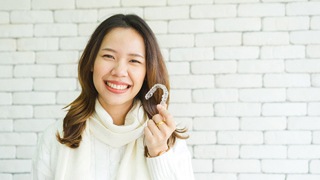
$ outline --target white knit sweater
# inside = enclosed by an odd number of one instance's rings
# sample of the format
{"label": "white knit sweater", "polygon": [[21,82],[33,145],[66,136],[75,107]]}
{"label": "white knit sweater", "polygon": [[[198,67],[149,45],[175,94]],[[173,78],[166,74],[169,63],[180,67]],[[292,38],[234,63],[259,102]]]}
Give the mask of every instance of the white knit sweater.
{"label": "white knit sweater", "polygon": [[[171,179],[192,180],[194,179],[191,162],[191,158],[185,141],[178,138],[174,146],[167,152],[158,157],[152,158],[147,158],[147,164],[150,175],[153,180],[164,180],[164,176],[170,175]],[[115,180],[120,161],[125,149],[125,146],[117,148],[112,147],[104,143],[92,136],[91,139],[91,152],[92,152],[90,165],[91,179],[94,180]],[[53,180],[56,168],[59,146],[62,146],[56,139],[55,135],[58,129],[60,123],[56,123],[51,126],[44,132],[38,145],[37,152],[35,155],[33,163],[33,180]]]}

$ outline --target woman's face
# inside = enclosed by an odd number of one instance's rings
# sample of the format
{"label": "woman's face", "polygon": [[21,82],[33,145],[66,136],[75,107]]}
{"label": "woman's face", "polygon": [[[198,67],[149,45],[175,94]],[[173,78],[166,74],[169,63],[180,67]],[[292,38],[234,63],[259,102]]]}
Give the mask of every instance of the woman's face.
{"label": "woman's face", "polygon": [[105,35],[94,63],[93,72],[93,79],[94,85],[98,93],[98,100],[105,109],[109,106],[131,106],[134,98],[140,90],[144,81],[146,74],[146,58],[144,41],[141,35],[132,28],[115,28]]}

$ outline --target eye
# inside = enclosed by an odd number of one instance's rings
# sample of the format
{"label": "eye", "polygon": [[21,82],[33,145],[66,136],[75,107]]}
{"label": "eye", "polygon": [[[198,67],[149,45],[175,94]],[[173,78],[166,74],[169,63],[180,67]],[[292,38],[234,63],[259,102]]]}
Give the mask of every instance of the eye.
{"label": "eye", "polygon": [[133,59],[131,60],[130,61],[130,62],[135,63],[142,63],[140,61]]}
{"label": "eye", "polygon": [[114,56],[113,56],[109,54],[105,54],[101,57],[109,59],[115,59]]}

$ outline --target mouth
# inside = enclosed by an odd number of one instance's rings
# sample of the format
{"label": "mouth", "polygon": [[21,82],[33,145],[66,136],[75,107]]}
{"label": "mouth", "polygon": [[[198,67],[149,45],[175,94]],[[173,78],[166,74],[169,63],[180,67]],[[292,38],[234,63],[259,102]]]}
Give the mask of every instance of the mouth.
{"label": "mouth", "polygon": [[110,88],[116,90],[121,90],[119,91],[124,90],[128,89],[132,86],[124,83],[109,81],[105,81],[105,84]]}

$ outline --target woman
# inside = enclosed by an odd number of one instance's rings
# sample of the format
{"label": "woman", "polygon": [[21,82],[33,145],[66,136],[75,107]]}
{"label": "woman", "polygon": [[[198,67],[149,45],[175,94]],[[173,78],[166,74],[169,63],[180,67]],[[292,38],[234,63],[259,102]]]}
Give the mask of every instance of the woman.
{"label": "woman", "polygon": [[135,15],[114,15],[100,24],[92,35],[79,61],[78,75],[82,90],[78,98],[68,106],[68,112],[63,122],[59,121],[45,131],[39,143],[37,154],[33,166],[33,179],[57,179],[61,180],[72,179],[82,180],[94,179],[145,180],[154,179],[164,180],[173,179],[193,179],[190,155],[185,142],[180,134],[182,131],[177,130],[173,118],[165,107],[158,104],[161,100],[161,92],[157,91],[151,99],[145,101],[144,96],[154,84],[160,83],[169,88],[168,74],[155,37],[152,31],[142,19]]}

